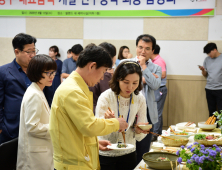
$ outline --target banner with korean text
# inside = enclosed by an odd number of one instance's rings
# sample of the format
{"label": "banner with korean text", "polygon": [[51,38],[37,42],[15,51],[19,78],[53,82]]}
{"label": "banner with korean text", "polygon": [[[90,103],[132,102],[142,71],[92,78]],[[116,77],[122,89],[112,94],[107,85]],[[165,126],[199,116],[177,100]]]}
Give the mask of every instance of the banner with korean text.
{"label": "banner with korean text", "polygon": [[0,16],[18,16],[41,17],[173,17],[196,16],[214,16],[215,0],[0,0]]}

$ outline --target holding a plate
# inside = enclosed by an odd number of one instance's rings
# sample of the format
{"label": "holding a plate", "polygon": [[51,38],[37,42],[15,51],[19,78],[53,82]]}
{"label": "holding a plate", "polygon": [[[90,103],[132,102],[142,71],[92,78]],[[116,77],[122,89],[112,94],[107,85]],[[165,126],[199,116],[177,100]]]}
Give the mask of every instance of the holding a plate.
{"label": "holding a plate", "polygon": [[[109,140],[113,145],[108,146],[106,151],[100,151],[100,160],[101,170],[111,170],[130,169],[134,169],[136,165],[136,154],[135,149],[136,141],[141,141],[146,135],[150,129],[143,130],[135,125],[148,125],[146,114],[146,101],[143,95],[139,92],[142,88],[142,75],[141,68],[138,63],[130,61],[125,61],[118,65],[110,82],[111,89],[107,90],[101,94],[98,100],[96,108],[96,117],[107,119],[112,118],[117,118],[121,116],[125,119],[129,126],[125,131],[125,135],[120,132],[114,132],[108,135],[104,136],[98,136],[99,140]],[[124,144],[123,135],[125,137],[126,147],[117,147],[118,143],[122,142]]]}

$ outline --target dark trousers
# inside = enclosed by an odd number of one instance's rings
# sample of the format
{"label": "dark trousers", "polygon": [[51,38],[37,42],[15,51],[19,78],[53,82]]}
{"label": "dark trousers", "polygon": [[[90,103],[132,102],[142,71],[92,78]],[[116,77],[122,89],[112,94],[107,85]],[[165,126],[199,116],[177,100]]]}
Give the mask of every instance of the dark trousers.
{"label": "dark trousers", "polygon": [[161,92],[162,94],[157,101],[158,118],[158,122],[153,125],[154,126],[153,129],[154,129],[153,132],[158,134],[161,135],[162,133],[163,120],[162,115],[163,110],[165,101],[167,94],[167,87],[165,86],[160,87],[157,91],[159,93]]}
{"label": "dark trousers", "polygon": [[132,153],[125,155],[116,157],[112,157],[104,156],[99,155],[101,170],[133,170],[136,166],[137,165],[136,162],[136,152],[132,152]]}
{"label": "dark trousers", "polygon": [[[143,154],[149,152],[150,148],[150,146],[152,138],[152,134],[150,132],[144,139],[139,142],[137,140],[136,145],[137,161],[137,165],[142,159]],[[149,116],[149,112],[147,108],[147,117],[149,124],[152,124],[151,120]],[[153,132],[153,128],[149,131]]]}
{"label": "dark trousers", "polygon": [[222,109],[222,90],[213,90],[205,89],[206,93],[207,105],[208,103],[209,116],[212,116],[213,114],[213,112],[218,111],[219,111],[219,114]]}
{"label": "dark trousers", "polygon": [[0,135],[0,144],[1,144],[8,141],[12,140],[14,138],[10,138],[10,137],[5,135],[3,131]]}

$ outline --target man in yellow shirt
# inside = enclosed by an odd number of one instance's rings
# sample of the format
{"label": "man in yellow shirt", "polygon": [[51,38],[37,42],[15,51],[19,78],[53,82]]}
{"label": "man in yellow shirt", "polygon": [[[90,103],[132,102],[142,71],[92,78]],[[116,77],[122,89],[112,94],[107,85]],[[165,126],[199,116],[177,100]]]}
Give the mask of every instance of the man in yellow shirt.
{"label": "man in yellow shirt", "polygon": [[108,53],[103,48],[92,45],[85,49],[80,55],[77,61],[77,69],[71,73],[69,77],[60,85],[55,93],[51,108],[49,129],[54,151],[54,166],[56,170],[100,170],[98,149],[107,150],[106,146],[110,143],[107,141],[102,141],[98,142],[97,136],[103,136],[119,130],[122,131],[126,129],[128,125],[123,118],[102,119],[94,117],[93,110],[93,94],[90,92],[88,87],[92,87],[100,81],[107,69],[112,67],[112,60]]}

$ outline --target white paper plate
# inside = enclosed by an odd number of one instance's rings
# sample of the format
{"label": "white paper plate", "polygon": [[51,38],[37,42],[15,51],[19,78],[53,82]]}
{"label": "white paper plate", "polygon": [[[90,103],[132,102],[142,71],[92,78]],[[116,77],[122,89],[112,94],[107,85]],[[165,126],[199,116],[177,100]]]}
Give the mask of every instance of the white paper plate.
{"label": "white paper plate", "polygon": [[196,124],[194,123],[189,126],[184,126],[189,122],[184,122],[176,124],[176,126],[179,130],[190,129],[194,129],[196,126]]}
{"label": "white paper plate", "polygon": [[129,145],[128,143],[126,148],[119,148],[118,149],[117,144],[110,144],[112,145],[108,145],[107,148],[114,150],[127,150],[135,148],[134,147],[134,145],[130,144]]}

